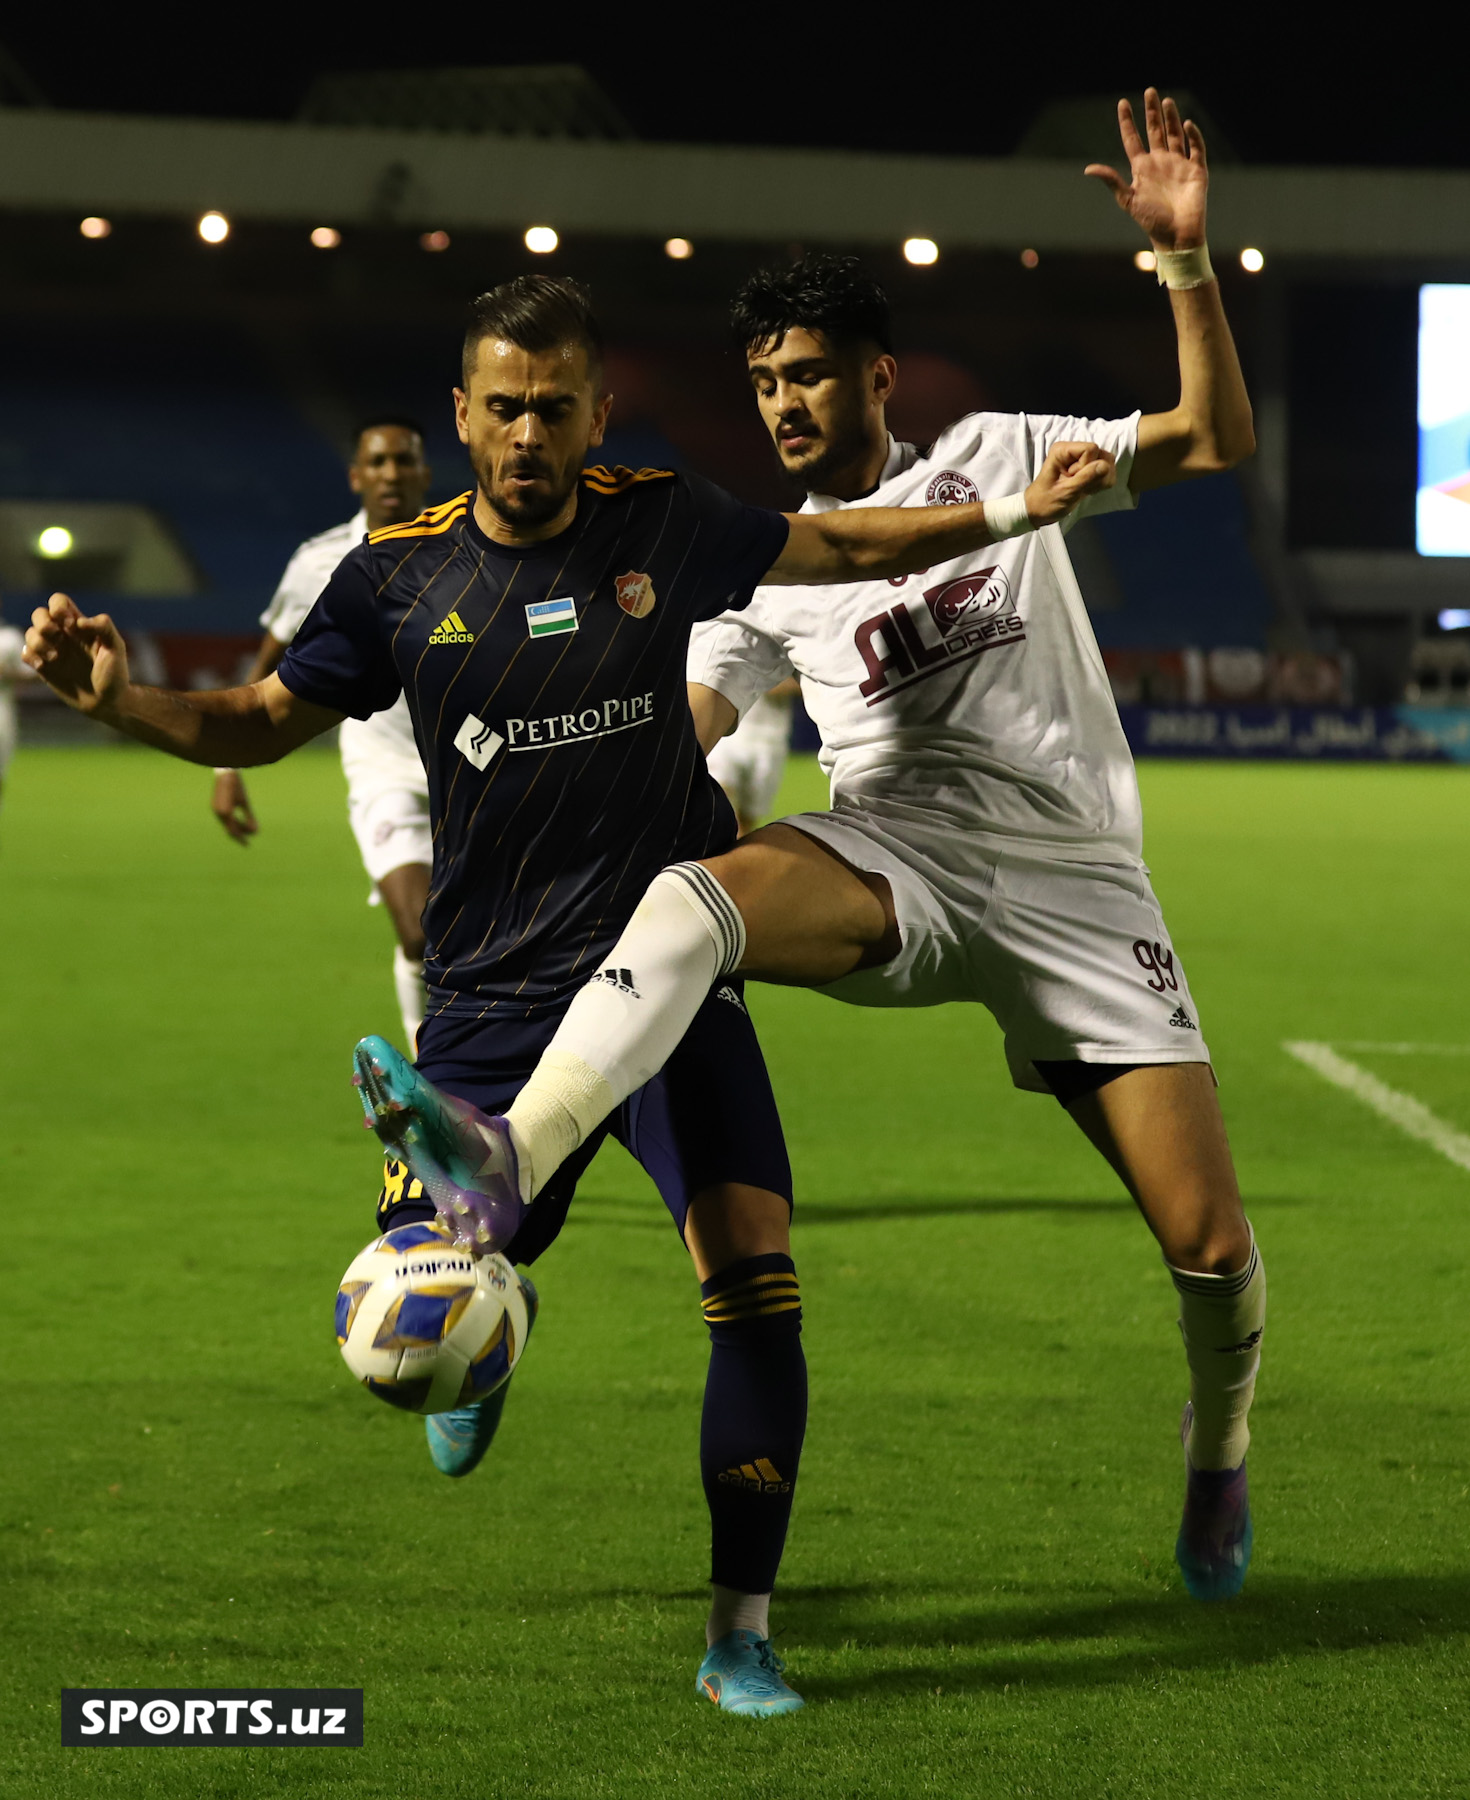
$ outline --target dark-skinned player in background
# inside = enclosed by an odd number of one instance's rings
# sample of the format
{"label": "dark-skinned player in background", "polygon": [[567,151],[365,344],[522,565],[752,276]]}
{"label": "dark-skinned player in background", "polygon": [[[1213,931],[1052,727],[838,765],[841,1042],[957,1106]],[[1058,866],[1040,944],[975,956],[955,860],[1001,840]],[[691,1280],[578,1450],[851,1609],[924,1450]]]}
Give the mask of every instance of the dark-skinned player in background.
{"label": "dark-skinned player in background", "polygon": [[[348,815],[371,886],[371,899],[387,909],[398,940],[393,960],[394,986],[409,1046],[414,1046],[425,1008],[423,912],[429,886],[432,852],[427,779],[404,698],[366,720],[344,720],[338,742],[348,787]],[[424,453],[423,430],[416,422],[384,412],[363,422],[354,435],[354,454],[347,467],[348,486],[362,503],[354,518],[302,543],[293,554],[260,623],[266,628],[245,684],[252,684],[272,673],[340,561],[369,533],[412,520],[421,510],[433,475]],[[237,769],[216,769],[211,801],[213,812],[233,840],[246,846],[259,829],[243,778]]]}

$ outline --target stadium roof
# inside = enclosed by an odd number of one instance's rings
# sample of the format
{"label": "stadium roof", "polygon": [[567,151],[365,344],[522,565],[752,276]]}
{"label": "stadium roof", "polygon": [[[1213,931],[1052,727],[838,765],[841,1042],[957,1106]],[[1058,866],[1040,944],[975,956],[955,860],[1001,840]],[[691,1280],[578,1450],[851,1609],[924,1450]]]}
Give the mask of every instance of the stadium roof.
{"label": "stadium roof", "polygon": [[[379,128],[86,114],[51,108],[0,107],[0,207],[115,215],[189,216],[212,207],[242,219],[519,231],[539,221],[582,233],[871,244],[924,234],[949,247],[1098,251],[1136,249],[1137,231],[1073,160],[935,157],[501,136]],[[1221,249],[1255,245],[1274,255],[1363,259],[1470,257],[1470,172],[1236,167],[1218,172],[1211,197],[1212,237]]]}

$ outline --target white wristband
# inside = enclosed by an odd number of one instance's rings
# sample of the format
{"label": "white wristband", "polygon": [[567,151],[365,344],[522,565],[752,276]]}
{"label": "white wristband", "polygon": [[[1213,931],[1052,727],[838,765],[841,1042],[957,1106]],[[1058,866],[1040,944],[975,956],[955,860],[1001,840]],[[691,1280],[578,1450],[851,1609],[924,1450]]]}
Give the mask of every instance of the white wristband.
{"label": "white wristband", "polygon": [[1025,491],[1007,496],[984,501],[985,521],[992,543],[1036,530],[1036,524],[1030,519],[1027,508]]}
{"label": "white wristband", "polygon": [[1215,280],[1207,245],[1201,245],[1196,248],[1182,251],[1155,251],[1158,283],[1172,289],[1191,289]]}
{"label": "white wristband", "polygon": [[213,773],[217,776],[229,775],[238,773],[237,769],[230,767],[215,767]]}

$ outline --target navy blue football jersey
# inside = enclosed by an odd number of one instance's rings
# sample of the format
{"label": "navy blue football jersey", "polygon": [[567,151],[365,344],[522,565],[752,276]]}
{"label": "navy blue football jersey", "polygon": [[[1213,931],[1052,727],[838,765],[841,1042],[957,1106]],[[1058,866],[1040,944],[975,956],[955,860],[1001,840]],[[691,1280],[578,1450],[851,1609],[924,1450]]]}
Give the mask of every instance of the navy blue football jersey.
{"label": "navy blue football jersey", "polygon": [[747,507],[702,478],[662,470],[585,469],[574,522],[564,533],[539,544],[510,547],[493,542],[474,522],[472,493],[372,535],[344,559],[285,654],[277,672],[292,694],[362,719],[406,695],[429,782],[435,859],[425,918],[432,1013],[477,1017],[505,1007],[520,1015],[562,1003],[596,971],[651,879],[670,862],[717,853],[734,841],[734,816],[705,767],[686,702],[685,657],[692,624],[745,604],[785,545],[789,526],[780,513]]}

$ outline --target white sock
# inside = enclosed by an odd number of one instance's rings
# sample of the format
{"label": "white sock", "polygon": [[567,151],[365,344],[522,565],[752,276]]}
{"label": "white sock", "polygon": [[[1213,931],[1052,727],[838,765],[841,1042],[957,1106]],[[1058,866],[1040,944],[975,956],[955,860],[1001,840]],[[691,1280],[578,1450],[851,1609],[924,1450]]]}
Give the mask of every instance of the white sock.
{"label": "white sock", "polygon": [[394,951],[393,974],[395,990],[401,1014],[410,1057],[416,1055],[416,1039],[426,1011],[426,990],[423,962],[410,959],[399,945]]}
{"label": "white sock", "polygon": [[521,1165],[523,1198],[532,1199],[566,1158],[614,1108],[648,1081],[672,1054],[716,980],[737,967],[744,953],[745,931],[739,911],[719,883],[700,864],[682,863],[663,870],[650,885],[601,970],[577,993],[534,1073],[506,1112]]}
{"label": "white sock", "polygon": [[749,1629],[764,1638],[769,1637],[769,1617],[770,1593],[751,1595],[712,1583],[712,1600],[706,1628],[707,1648],[735,1629]]}
{"label": "white sock", "polygon": [[1248,1417],[1257,1377],[1266,1310],[1266,1279],[1252,1233],[1250,1254],[1242,1270],[1221,1277],[1169,1268],[1180,1299],[1180,1325],[1189,1366],[1193,1418],[1186,1446],[1191,1465],[1197,1469],[1236,1469],[1245,1458],[1250,1441]]}

